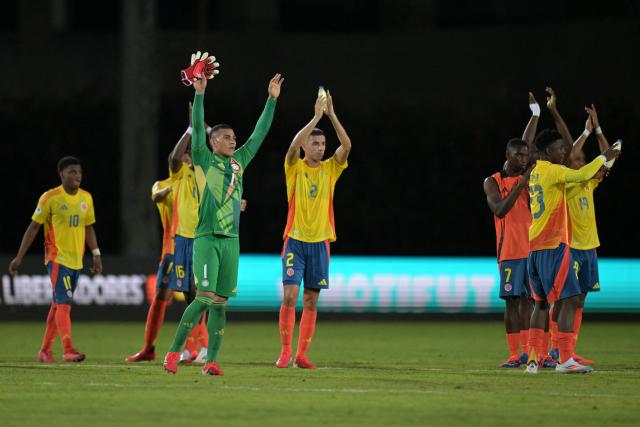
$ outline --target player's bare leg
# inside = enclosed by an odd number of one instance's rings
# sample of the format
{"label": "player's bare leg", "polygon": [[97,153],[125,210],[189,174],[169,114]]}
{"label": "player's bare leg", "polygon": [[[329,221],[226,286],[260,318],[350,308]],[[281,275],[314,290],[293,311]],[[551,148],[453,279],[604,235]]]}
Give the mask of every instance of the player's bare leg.
{"label": "player's bare leg", "polygon": [[281,353],[275,365],[279,368],[288,368],[292,359],[292,339],[295,326],[296,314],[295,308],[299,295],[300,285],[283,285],[283,302],[280,309],[279,318],[279,324],[281,343]]}
{"label": "player's bare leg", "polygon": [[300,327],[298,345],[296,355],[294,359],[294,367],[310,369],[315,369],[317,366],[307,359],[306,353],[309,347],[315,332],[315,327],[317,315],[317,302],[321,291],[317,289],[305,289],[303,295],[303,311],[300,323]]}

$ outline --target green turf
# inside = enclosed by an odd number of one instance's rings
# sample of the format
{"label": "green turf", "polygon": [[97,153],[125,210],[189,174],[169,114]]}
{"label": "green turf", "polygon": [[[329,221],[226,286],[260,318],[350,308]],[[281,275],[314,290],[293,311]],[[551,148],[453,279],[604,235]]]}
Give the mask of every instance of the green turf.
{"label": "green turf", "polygon": [[[34,362],[43,329],[42,323],[0,323],[0,426],[161,426],[322,426],[529,425],[640,425],[640,372],[637,368],[640,345],[638,323],[585,323],[578,352],[597,361],[596,372],[586,375],[562,375],[546,370],[535,376],[524,375],[522,370],[501,370],[496,367],[506,355],[502,325],[488,322],[321,322],[309,356],[319,366],[319,370],[277,369],[273,366],[279,350],[277,324],[264,322],[229,322],[219,362],[226,373],[224,377],[202,377],[199,366],[182,366],[176,375],[164,374],[160,361],[131,365],[122,364],[123,357],[138,350],[143,332],[143,323],[74,323],[74,337],[78,348],[88,354],[86,363],[45,365]],[[164,326],[158,341],[158,356],[161,360],[177,325],[171,323]],[[57,343],[54,351],[60,358],[60,349]]]}

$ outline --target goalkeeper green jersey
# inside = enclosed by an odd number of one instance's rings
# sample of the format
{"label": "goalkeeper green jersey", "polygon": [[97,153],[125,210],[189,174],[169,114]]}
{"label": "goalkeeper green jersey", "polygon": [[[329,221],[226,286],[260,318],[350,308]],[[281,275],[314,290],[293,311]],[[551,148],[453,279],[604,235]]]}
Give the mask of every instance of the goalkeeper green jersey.
{"label": "goalkeeper green jersey", "polygon": [[238,237],[239,231],[240,210],[243,188],[243,175],[248,165],[262,144],[270,128],[275,110],[276,100],[269,98],[252,134],[245,144],[235,151],[232,157],[222,157],[211,152],[207,146],[206,133],[204,126],[204,119],[203,94],[196,94],[194,99],[192,113],[192,155],[198,192],[198,222],[195,234],[196,238],[210,234],[228,237]]}

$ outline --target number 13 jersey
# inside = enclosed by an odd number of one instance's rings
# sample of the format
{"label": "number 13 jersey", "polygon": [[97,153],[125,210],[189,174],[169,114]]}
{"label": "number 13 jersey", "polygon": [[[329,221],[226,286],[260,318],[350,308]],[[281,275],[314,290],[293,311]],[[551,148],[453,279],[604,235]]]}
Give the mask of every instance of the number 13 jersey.
{"label": "number 13 jersey", "polygon": [[565,184],[571,182],[583,182],[592,178],[598,171],[606,159],[602,156],[598,156],[590,163],[578,170],[573,170],[559,164],[555,164],[548,161],[538,160],[531,174],[529,182],[530,202],[532,221],[529,231],[529,241],[530,251],[556,248],[562,243],[568,245],[570,241],[570,231],[567,225],[567,207],[565,191]]}

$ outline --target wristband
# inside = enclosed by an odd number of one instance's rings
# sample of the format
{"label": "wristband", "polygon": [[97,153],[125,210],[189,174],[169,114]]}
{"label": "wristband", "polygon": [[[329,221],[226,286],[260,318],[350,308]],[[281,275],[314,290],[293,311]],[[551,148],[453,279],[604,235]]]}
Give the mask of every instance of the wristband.
{"label": "wristband", "polygon": [[601,127],[598,126],[595,130],[596,134],[598,134],[599,135],[603,133]]}
{"label": "wristband", "polygon": [[585,129],[582,134],[583,135],[586,137],[587,137],[592,133],[587,129]]}
{"label": "wristband", "polygon": [[529,104],[529,106],[533,116],[538,117],[540,116],[540,108],[539,104],[535,103],[536,104]]}
{"label": "wristband", "polygon": [[96,249],[92,249],[91,252],[94,257],[96,256],[100,256],[101,254],[99,248],[94,248]]}
{"label": "wristband", "polygon": [[190,125],[185,132],[186,133],[190,135],[192,134],[192,128]]}

